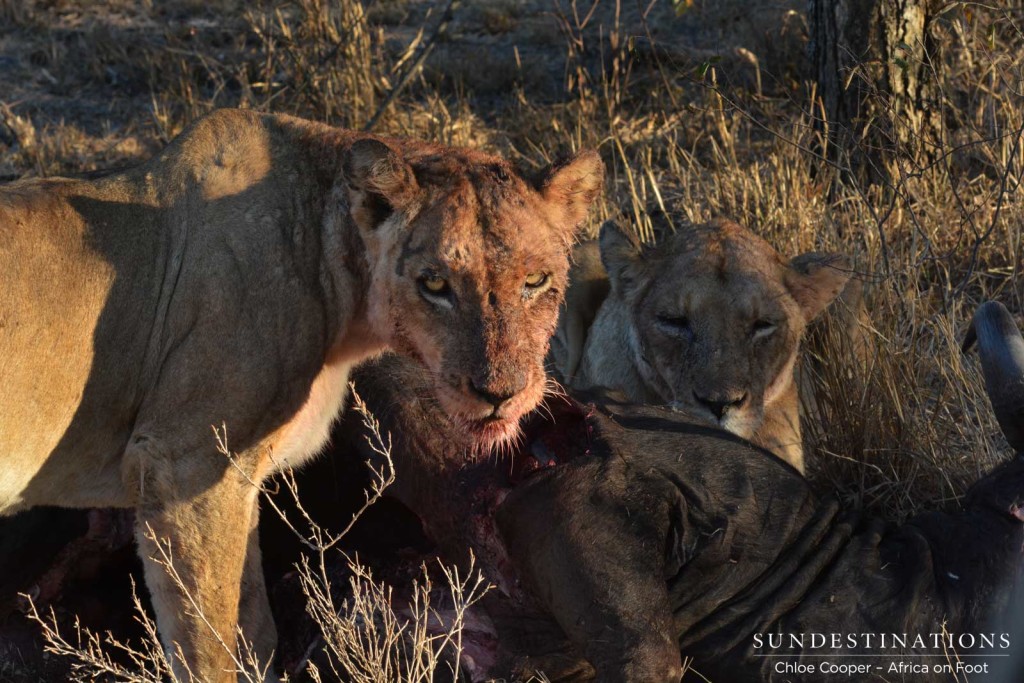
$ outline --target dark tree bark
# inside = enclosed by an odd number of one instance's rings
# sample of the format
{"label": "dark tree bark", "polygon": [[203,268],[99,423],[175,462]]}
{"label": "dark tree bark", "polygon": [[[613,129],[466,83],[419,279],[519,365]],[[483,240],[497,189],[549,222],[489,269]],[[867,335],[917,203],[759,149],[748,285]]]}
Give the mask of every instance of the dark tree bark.
{"label": "dark tree bark", "polygon": [[938,42],[932,32],[937,6],[936,0],[809,0],[808,16],[811,38],[809,49],[810,64],[829,129],[834,154],[848,153],[852,170],[859,179],[874,182],[894,181],[897,160],[919,167],[933,159],[941,146],[941,122],[936,104],[938,89],[935,76],[939,67]]}

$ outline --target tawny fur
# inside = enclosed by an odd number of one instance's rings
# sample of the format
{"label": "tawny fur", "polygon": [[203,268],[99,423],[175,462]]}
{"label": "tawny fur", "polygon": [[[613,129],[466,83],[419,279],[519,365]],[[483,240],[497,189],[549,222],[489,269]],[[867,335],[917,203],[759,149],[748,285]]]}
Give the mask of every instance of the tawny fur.
{"label": "tawny fur", "polygon": [[[179,644],[191,671],[203,683],[230,681],[237,624],[266,662],[277,641],[259,565],[257,483],[283,463],[297,465],[320,450],[342,403],[350,367],[391,347],[425,366],[442,409],[468,426],[481,448],[511,436],[521,416],[536,405],[544,391],[543,359],[567,279],[569,245],[602,183],[601,161],[587,152],[529,182],[503,160],[482,153],[405,140],[383,139],[287,117],[226,110],[201,118],[155,158],[134,169],[92,181],[60,179],[20,181],[0,190],[0,515],[38,505],[136,508],[137,536],[162,639],[169,650]],[[175,566],[210,626],[198,617],[152,557],[155,548],[144,537],[147,527],[171,543]],[[425,297],[421,279],[427,271],[449,283],[446,297]],[[237,467],[218,452],[211,427],[224,424]],[[544,287],[526,288],[528,274],[545,274]]]}
{"label": "tawny fur", "polygon": [[[812,253],[786,261],[764,240],[732,222],[718,221],[706,225],[688,226],[664,235],[655,248],[638,245],[612,224],[604,225],[599,242],[582,243],[575,251],[570,284],[548,365],[574,389],[602,386],[621,392],[632,402],[673,406],[762,445],[803,471],[798,392],[794,376],[800,343],[808,323],[836,298],[850,280],[850,268],[842,256]],[[733,403],[720,416],[709,408],[709,403]]]}

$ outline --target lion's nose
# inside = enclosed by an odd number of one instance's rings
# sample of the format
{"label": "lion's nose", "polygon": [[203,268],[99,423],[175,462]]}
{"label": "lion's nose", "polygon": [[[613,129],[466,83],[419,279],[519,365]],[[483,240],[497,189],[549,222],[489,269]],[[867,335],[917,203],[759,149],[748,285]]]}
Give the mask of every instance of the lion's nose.
{"label": "lion's nose", "polygon": [[470,382],[470,388],[475,395],[491,404],[496,410],[523,390],[526,386],[525,377],[516,376],[513,381],[500,387],[473,379]]}
{"label": "lion's nose", "polygon": [[722,420],[729,411],[739,408],[746,403],[748,396],[746,392],[741,394],[723,395],[703,396],[694,391],[693,394],[695,400],[702,406],[707,409],[720,421]]}

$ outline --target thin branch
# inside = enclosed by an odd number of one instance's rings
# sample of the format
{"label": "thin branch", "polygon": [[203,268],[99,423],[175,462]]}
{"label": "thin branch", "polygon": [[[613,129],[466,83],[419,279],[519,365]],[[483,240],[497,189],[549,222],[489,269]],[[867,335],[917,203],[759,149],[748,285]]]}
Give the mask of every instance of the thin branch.
{"label": "thin branch", "polygon": [[384,101],[363,128],[363,132],[372,132],[382,116],[387,110],[398,95],[407,87],[421,67],[432,50],[438,39],[445,35],[454,15],[454,11],[462,0],[449,0],[438,25],[434,32],[421,48],[419,54],[396,85],[390,91]]}

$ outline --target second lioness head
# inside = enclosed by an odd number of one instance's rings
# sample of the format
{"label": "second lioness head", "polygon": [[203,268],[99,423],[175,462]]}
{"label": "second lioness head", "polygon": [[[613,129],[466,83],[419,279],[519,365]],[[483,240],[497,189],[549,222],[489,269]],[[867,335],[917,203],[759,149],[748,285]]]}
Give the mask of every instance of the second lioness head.
{"label": "second lioness head", "polygon": [[813,252],[786,260],[760,237],[732,222],[716,221],[706,225],[692,226],[665,236],[656,247],[640,245],[609,223],[601,231],[601,255],[612,284],[611,303],[629,311],[629,346],[648,393],[647,401],[670,405],[706,417],[730,431],[749,439],[762,428],[766,408],[793,387],[793,371],[805,327],[834,300],[852,275],[845,257]]}

